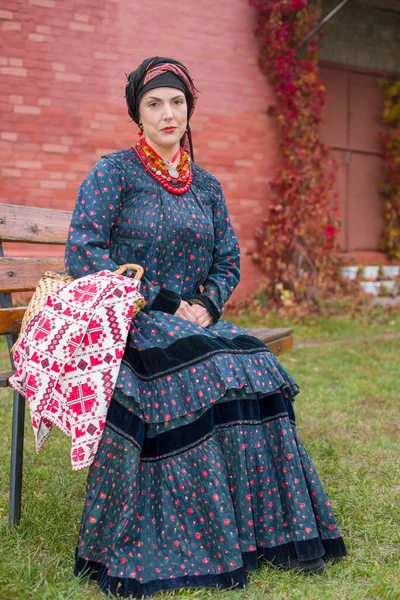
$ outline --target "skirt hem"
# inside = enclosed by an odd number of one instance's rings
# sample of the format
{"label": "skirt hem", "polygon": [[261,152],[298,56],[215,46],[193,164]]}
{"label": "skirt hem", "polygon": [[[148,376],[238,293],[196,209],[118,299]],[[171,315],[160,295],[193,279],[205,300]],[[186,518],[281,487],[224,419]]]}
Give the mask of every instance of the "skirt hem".
{"label": "skirt hem", "polygon": [[191,575],[166,579],[157,579],[143,584],[136,579],[131,578],[117,577],[109,575],[107,567],[101,563],[85,559],[76,554],[74,574],[79,577],[88,577],[97,582],[102,592],[114,594],[122,598],[130,597],[141,598],[152,595],[158,592],[166,590],[205,587],[203,588],[238,589],[247,586],[247,580],[246,573],[257,570],[260,565],[268,563],[275,567],[282,566],[293,560],[310,560],[322,557],[327,560],[346,556],[347,552],[342,537],[331,539],[314,538],[310,540],[295,542],[290,542],[274,548],[268,548],[258,547],[256,551],[242,553],[243,566],[235,570],[219,574]]}

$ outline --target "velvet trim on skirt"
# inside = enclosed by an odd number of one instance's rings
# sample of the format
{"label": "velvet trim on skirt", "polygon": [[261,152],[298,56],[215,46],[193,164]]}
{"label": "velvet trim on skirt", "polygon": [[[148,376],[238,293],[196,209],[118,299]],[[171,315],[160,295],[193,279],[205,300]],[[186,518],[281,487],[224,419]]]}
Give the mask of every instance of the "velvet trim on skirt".
{"label": "velvet trim on skirt", "polygon": [[335,558],[346,555],[345,546],[336,525],[330,504],[314,467],[297,434],[292,402],[280,390],[264,396],[237,392],[234,398],[220,401],[178,426],[160,433],[137,415],[132,398],[117,392],[110,406],[104,435],[96,459],[89,471],[86,499],[76,555],[75,574],[89,576],[98,581],[100,588],[117,596],[142,598],[161,590],[191,587],[243,587],[246,583],[246,572],[254,570],[264,562],[281,565],[295,559]]}

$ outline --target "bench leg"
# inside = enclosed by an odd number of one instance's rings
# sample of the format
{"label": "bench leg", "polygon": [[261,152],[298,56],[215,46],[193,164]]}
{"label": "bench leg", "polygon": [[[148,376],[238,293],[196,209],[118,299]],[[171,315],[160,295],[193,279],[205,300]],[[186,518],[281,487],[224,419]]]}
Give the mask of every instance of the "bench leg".
{"label": "bench leg", "polygon": [[25,399],[14,390],[13,397],[13,408],[12,431],[10,483],[9,525],[14,525],[20,520],[21,516],[22,483],[23,461],[24,424],[25,418]]}

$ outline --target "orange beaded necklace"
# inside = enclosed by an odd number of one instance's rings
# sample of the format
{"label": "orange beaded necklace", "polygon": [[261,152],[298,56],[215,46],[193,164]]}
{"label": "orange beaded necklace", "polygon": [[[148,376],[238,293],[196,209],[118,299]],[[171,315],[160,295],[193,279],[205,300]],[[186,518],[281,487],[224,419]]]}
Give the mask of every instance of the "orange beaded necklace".
{"label": "orange beaded necklace", "polygon": [[[133,148],[147,171],[168,191],[174,194],[181,195],[188,191],[192,180],[191,158],[181,147],[171,161],[164,160],[148,143],[142,135],[140,141]],[[172,166],[180,154],[180,160],[176,167]]]}

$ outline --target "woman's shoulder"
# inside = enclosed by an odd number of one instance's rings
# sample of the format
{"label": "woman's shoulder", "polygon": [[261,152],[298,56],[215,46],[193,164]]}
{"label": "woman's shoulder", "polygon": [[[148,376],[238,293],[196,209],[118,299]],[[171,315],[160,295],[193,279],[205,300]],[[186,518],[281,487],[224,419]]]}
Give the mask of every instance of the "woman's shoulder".
{"label": "woman's shoulder", "polygon": [[219,180],[212,174],[195,163],[192,163],[193,184],[197,186],[210,192],[214,193],[218,192],[221,187]]}
{"label": "woman's shoulder", "polygon": [[131,149],[127,149],[119,150],[103,155],[98,163],[102,162],[108,165],[112,168],[116,168],[123,172],[132,167],[137,165],[137,156],[135,152]]}

